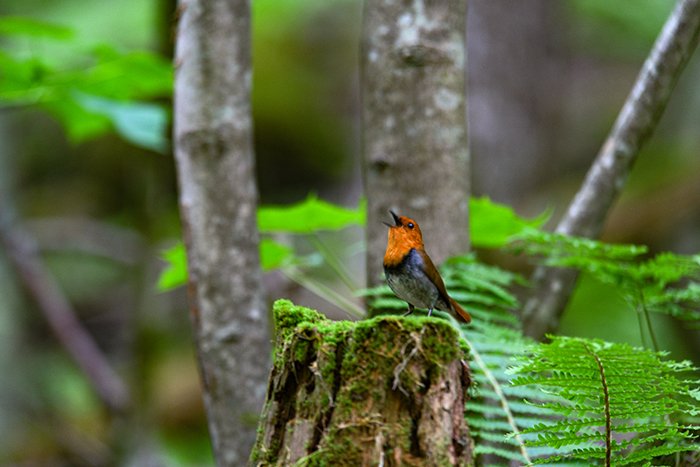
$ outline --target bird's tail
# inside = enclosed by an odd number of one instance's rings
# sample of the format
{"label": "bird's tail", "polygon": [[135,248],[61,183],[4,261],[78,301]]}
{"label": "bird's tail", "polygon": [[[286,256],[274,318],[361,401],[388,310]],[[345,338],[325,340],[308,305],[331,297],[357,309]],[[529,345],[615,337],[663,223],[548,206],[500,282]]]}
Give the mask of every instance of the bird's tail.
{"label": "bird's tail", "polygon": [[461,307],[454,299],[450,298],[450,303],[455,313],[455,317],[462,321],[466,323],[471,323],[471,318],[470,314]]}

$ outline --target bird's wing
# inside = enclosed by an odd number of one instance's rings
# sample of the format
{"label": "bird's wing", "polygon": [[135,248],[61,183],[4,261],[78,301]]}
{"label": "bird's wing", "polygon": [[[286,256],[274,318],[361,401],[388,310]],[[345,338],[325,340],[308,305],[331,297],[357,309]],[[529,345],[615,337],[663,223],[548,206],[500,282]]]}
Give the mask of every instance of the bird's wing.
{"label": "bird's wing", "polygon": [[424,251],[416,250],[417,253],[421,256],[422,260],[421,267],[423,271],[437,288],[441,299],[447,304],[450,305],[450,298],[447,292],[444,282],[437,269],[428,255]]}
{"label": "bird's wing", "polygon": [[423,260],[421,264],[423,271],[437,287],[440,297],[452,310],[444,310],[447,311],[452,311],[457,319],[461,319],[465,323],[471,323],[471,315],[466,311],[454,300],[448,295],[444,282],[437,269],[432,262],[429,256],[424,252],[417,250]]}

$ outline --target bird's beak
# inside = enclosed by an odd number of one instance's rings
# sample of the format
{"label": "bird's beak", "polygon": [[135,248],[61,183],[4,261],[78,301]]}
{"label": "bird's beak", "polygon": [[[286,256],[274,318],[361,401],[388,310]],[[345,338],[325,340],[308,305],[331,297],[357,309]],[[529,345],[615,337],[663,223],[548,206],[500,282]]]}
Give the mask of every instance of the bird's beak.
{"label": "bird's beak", "polygon": [[[383,224],[390,228],[394,227],[395,226],[391,224],[386,222],[382,221]],[[390,210],[389,212],[393,214],[394,213]]]}
{"label": "bird's beak", "polygon": [[396,226],[400,226],[401,224],[400,217],[395,213],[391,210],[389,211],[393,218]]}

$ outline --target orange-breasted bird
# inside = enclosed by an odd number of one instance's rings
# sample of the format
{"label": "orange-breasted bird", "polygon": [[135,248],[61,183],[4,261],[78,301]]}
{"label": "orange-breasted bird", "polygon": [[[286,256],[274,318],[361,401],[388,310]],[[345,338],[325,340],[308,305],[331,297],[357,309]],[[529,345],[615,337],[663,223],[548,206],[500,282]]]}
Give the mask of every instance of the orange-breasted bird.
{"label": "orange-breasted bird", "polygon": [[444,282],[435,266],[425,250],[421,230],[415,221],[407,217],[398,215],[390,211],[396,225],[385,223],[389,228],[387,247],[383,262],[385,274],[388,284],[394,293],[408,304],[407,314],[413,313],[414,307],[427,308],[429,317],[435,308],[436,309],[448,312],[460,321],[468,323],[472,320],[470,315],[455,301],[448,295]]}

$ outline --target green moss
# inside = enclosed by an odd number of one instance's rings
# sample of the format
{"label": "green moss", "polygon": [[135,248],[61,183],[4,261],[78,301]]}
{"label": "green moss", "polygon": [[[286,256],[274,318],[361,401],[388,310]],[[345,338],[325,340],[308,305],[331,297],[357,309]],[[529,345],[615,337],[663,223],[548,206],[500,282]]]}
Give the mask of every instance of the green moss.
{"label": "green moss", "polygon": [[360,343],[365,342],[371,342],[371,346],[368,350],[384,349],[388,346],[405,344],[396,341],[397,337],[408,333],[414,336],[421,347],[421,354],[435,364],[443,364],[453,360],[462,352],[458,342],[459,338],[458,333],[452,325],[447,321],[431,317],[408,317],[380,316],[369,320],[358,322],[354,334],[355,339]]}
{"label": "green moss", "polygon": [[302,322],[313,323],[328,321],[324,316],[315,310],[301,306],[294,305],[291,301],[284,299],[279,299],[273,305],[273,313],[277,330],[285,331],[293,329]]}
{"label": "green moss", "polygon": [[[282,357],[285,347],[292,344],[292,337],[295,333],[298,326],[304,325],[304,333],[309,333],[309,329],[313,329],[314,325],[322,324],[331,322],[317,311],[301,306],[294,305],[291,301],[284,299],[279,299],[273,305],[273,313],[275,322],[276,342],[273,357],[273,364],[277,367],[285,362]],[[308,347],[299,350],[295,357],[295,361],[301,361],[302,356],[301,353],[307,351]]]}
{"label": "green moss", "polygon": [[461,350],[465,357],[465,359],[470,359],[469,357],[471,353],[471,349],[470,346],[466,340],[460,335],[458,343]]}
{"label": "green moss", "polygon": [[357,439],[362,439],[367,431],[362,425],[355,425],[340,429],[334,429],[328,434],[328,438],[333,439],[333,443],[324,443],[323,447],[317,451],[299,460],[294,466],[301,467],[353,467],[361,465],[366,465],[363,461],[364,447],[356,442]]}

